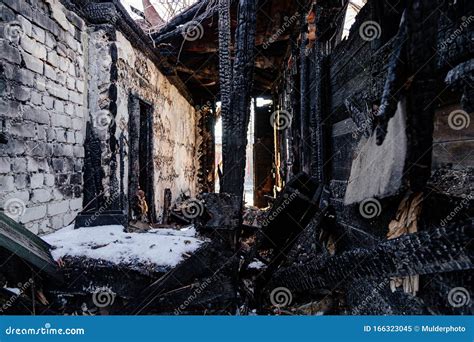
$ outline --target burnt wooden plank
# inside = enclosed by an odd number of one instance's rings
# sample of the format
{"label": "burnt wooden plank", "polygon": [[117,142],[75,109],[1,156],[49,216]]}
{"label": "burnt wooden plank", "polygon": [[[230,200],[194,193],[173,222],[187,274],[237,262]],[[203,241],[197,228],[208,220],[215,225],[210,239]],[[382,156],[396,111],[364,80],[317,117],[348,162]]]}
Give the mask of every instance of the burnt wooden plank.
{"label": "burnt wooden plank", "polygon": [[295,293],[317,288],[331,288],[346,281],[362,278],[378,279],[393,276],[403,276],[465,270],[470,270],[474,268],[474,256],[472,248],[473,224],[471,219],[445,228],[434,228],[428,231],[405,235],[399,238],[382,242],[372,249],[355,249],[324,260],[312,260],[300,265],[291,266],[277,271],[268,287],[269,290],[283,285]]}
{"label": "burnt wooden plank", "polygon": [[459,170],[473,168],[474,166],[474,139],[470,139],[472,140],[446,142],[433,144],[433,168],[438,168],[447,167]]}
{"label": "burnt wooden plank", "polygon": [[203,279],[213,277],[218,274],[224,277],[227,276],[235,279],[237,275],[237,267],[239,260],[237,256],[223,244],[218,241],[214,241],[204,245],[191,256],[182,262],[146,288],[129,303],[126,308],[126,312],[136,314],[146,313],[158,306],[161,297],[171,291],[193,284],[196,279]]}
{"label": "burnt wooden plank", "polygon": [[32,233],[22,226],[7,216],[2,212],[0,212],[0,246],[17,255],[24,260],[38,268],[40,270],[45,272],[54,277],[60,278],[56,265],[50,253],[51,246],[39,237]]}

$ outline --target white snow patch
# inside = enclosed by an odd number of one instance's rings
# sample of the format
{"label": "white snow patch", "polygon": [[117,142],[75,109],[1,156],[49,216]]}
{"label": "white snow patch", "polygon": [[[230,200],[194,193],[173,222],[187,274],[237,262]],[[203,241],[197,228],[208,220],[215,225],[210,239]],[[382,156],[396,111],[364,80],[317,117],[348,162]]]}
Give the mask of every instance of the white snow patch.
{"label": "white snow patch", "polygon": [[18,288],[14,288],[4,287],[4,289],[9,291],[18,296],[21,294],[21,290]]}
{"label": "white snow patch", "polygon": [[155,229],[145,233],[124,233],[124,227],[119,225],[103,226],[76,229],[71,225],[46,236],[42,238],[55,248],[52,252],[53,258],[57,260],[65,256],[82,257],[105,260],[117,264],[130,264],[134,263],[153,264],[161,266],[176,266],[183,258],[183,253],[190,254],[197,250],[204,241],[195,237],[195,231],[192,226],[185,230],[163,229]]}
{"label": "white snow patch", "polygon": [[178,229],[166,228],[158,228],[149,230],[150,233],[158,233],[161,235],[184,236],[182,237],[195,237],[196,235],[196,231],[193,224],[189,226]]}
{"label": "white snow patch", "polygon": [[266,267],[266,265],[262,262],[258,260],[255,260],[250,263],[248,267],[252,269],[262,269]]}

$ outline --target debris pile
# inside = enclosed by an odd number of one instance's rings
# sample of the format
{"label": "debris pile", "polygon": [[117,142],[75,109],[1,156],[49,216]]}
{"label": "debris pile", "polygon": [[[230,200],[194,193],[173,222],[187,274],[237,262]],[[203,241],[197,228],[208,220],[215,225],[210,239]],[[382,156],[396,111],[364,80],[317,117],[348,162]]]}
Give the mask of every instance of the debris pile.
{"label": "debris pile", "polygon": [[[243,223],[242,208],[236,197],[226,194],[202,194],[195,204],[200,213],[189,219],[194,225],[168,228],[152,228],[145,232],[128,233],[122,226],[104,226],[74,229],[70,226],[45,237],[43,241],[12,221],[1,221],[4,237],[12,236],[15,230],[31,241],[28,254],[16,254],[2,268],[3,286],[0,297],[6,313],[66,314],[99,315],[109,314],[228,315],[278,314],[283,315],[362,314],[390,313],[394,314],[469,313],[471,305],[455,310],[430,303],[428,299],[392,286],[393,279],[406,279],[420,275],[454,274],[474,268],[472,248],[473,221],[464,219],[452,225],[404,234],[364,248],[348,248],[338,241],[343,240],[327,200],[327,190],[307,174],[301,173],[289,182],[263,216],[261,226],[253,225],[251,230]],[[254,222],[262,214],[254,209],[244,209]],[[39,265],[33,256],[45,254]],[[17,267],[23,271],[9,272],[9,267]],[[441,285],[449,276],[437,280]],[[191,206],[182,206],[182,213]],[[9,247],[4,243],[2,250]]]}

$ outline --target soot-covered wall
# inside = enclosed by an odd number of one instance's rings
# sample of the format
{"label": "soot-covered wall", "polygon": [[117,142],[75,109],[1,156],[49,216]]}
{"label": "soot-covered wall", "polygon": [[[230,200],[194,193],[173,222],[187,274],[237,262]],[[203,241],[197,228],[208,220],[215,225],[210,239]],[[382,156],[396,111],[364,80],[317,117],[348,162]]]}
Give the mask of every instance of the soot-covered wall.
{"label": "soot-covered wall", "polygon": [[189,103],[158,69],[155,65],[136,49],[129,42],[119,31],[117,35],[118,65],[118,98],[117,103],[120,126],[127,127],[129,102],[131,94],[151,105],[152,113],[152,119],[153,151],[152,155],[154,171],[154,183],[155,203],[157,214],[161,214],[165,189],[170,189],[174,198],[183,193],[189,196],[195,196],[197,182],[196,177],[196,110]]}
{"label": "soot-covered wall", "polygon": [[148,105],[153,143],[151,149],[153,190],[156,213],[160,216],[165,189],[170,189],[175,199],[181,192],[194,197],[196,188],[195,109],[159,69],[159,64],[149,48],[145,54],[136,44],[137,37],[147,40],[143,32],[137,30],[130,18],[114,3],[98,4],[86,1],[33,0],[29,1],[5,0],[0,3],[0,117],[0,207],[35,233],[47,233],[65,226],[72,222],[81,211],[121,211],[126,214],[129,195],[129,156],[138,152],[130,148],[129,133],[130,115],[141,115],[130,110],[131,96]]}
{"label": "soot-covered wall", "polygon": [[[191,196],[195,196],[196,184],[196,158],[195,147],[196,135],[195,128],[196,124],[195,109],[158,69],[155,63],[148,58],[144,53],[132,45],[129,39],[112,25],[100,25],[92,32],[89,53],[91,68],[91,77],[89,99],[92,126],[90,134],[98,139],[101,150],[93,153],[100,154],[102,171],[101,182],[91,191],[95,194],[103,192],[107,209],[118,209],[126,211],[127,201],[120,198],[119,193],[130,200],[136,193],[138,186],[135,182],[140,171],[147,167],[147,176],[153,184],[152,188],[153,196],[148,196],[147,201],[154,204],[158,219],[162,212],[165,189],[170,189],[175,198],[182,193]],[[147,109],[145,115],[151,131],[149,148],[150,156],[146,166],[142,165],[131,167],[130,163],[137,159],[139,142],[143,137],[137,136],[137,132],[130,132],[130,127],[138,127],[140,123],[140,110],[144,105]],[[137,189],[129,189],[130,185]],[[99,203],[97,210],[103,204]]]}

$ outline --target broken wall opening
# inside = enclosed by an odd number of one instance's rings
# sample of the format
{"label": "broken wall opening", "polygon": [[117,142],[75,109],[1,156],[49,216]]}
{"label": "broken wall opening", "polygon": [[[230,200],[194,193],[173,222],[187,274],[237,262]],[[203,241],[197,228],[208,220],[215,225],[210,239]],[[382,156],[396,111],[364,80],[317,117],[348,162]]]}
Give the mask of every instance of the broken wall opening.
{"label": "broken wall opening", "polygon": [[[342,29],[340,32],[340,39],[337,39],[337,43],[349,39],[349,36],[353,30],[357,29],[360,36],[367,42],[372,44],[372,48],[377,49],[381,47],[397,34],[398,29],[403,10],[403,2],[396,0],[385,1],[385,4],[381,3],[373,2],[368,3],[367,0],[351,0],[347,2],[342,25]],[[367,12],[369,18],[361,24],[356,25],[356,18],[360,12]],[[362,14],[367,17],[367,14]]]}
{"label": "broken wall opening", "polygon": [[[129,140],[130,147],[129,168],[130,172],[128,185],[129,201],[129,219],[135,220],[140,218],[149,222],[156,222],[156,212],[154,204],[154,187],[153,140],[153,106],[133,95],[130,96],[129,123]],[[139,205],[137,195],[140,190],[142,191],[148,208],[146,209]]]}
{"label": "broken wall opening", "polygon": [[[274,175],[275,171],[274,134],[274,128],[272,124],[273,104],[272,100],[260,97],[252,100],[251,110],[247,136],[246,161],[244,188],[244,200],[247,205],[263,208],[269,206],[269,198],[274,196]],[[215,128],[215,152],[216,178],[217,180],[222,169],[222,120],[220,116],[216,121]],[[219,181],[215,181],[215,192],[219,192],[220,187]],[[220,108],[221,103],[217,102],[217,107]]]}
{"label": "broken wall opening", "polygon": [[254,206],[261,208],[267,207],[270,203],[270,198],[274,197],[275,173],[275,155],[274,128],[272,124],[273,106],[273,102],[270,100],[259,98],[255,101],[254,130],[254,146],[253,150],[254,170],[253,176],[254,180]]}
{"label": "broken wall opening", "polygon": [[367,0],[351,0],[349,1],[348,1],[344,19],[344,23],[343,27],[342,36],[341,40],[347,39],[350,33],[350,30],[354,23],[357,15],[365,4],[367,3]]}
{"label": "broken wall opening", "polygon": [[[254,115],[254,111],[252,108],[251,113],[249,127],[247,134],[246,161],[245,173],[244,188],[244,200],[247,205],[254,205],[254,162],[253,158],[254,144],[254,131],[253,127]],[[217,175],[216,175],[215,190],[216,194],[220,189],[220,178],[222,170],[222,117],[220,117],[216,120],[215,129],[215,134],[216,138],[215,147],[215,162]],[[220,107],[220,102],[218,102],[218,107]]]}

